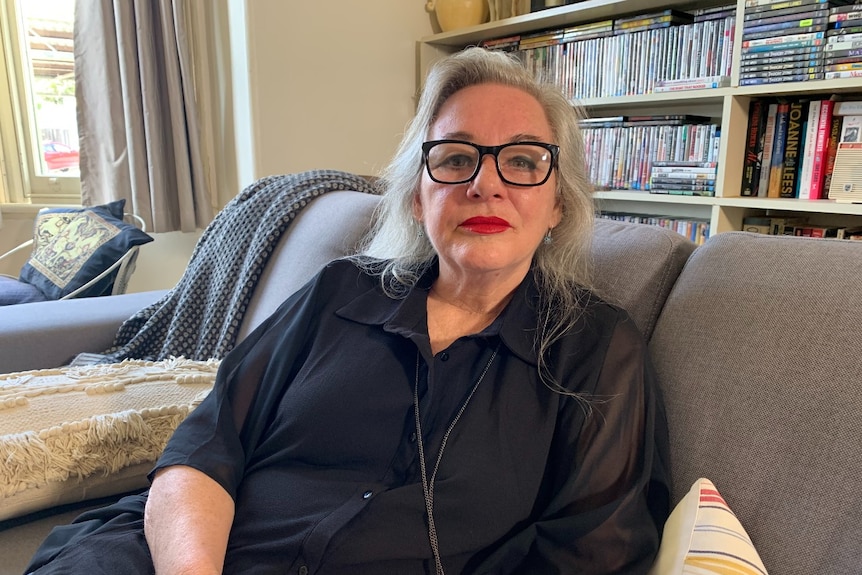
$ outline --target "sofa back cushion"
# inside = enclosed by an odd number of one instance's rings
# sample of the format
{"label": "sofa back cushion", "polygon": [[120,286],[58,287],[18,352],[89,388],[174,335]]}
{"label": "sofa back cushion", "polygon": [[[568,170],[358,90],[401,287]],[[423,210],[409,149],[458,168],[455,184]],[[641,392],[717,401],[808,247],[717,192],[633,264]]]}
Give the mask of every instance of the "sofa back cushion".
{"label": "sofa back cushion", "polygon": [[328,262],[351,253],[368,228],[373,212],[380,200],[379,196],[353,191],[333,191],[319,196],[301,210],[278,243],[258,283],[258,287],[250,301],[238,337],[238,341],[242,339],[273,312],[288,297],[308,281]]}
{"label": "sofa back cushion", "polygon": [[651,350],[667,407],[670,433],[674,502],[678,501],[698,477],[710,478],[744,525],[770,574],[858,573],[862,537],[862,499],[859,494],[862,459],[862,356],[859,352],[856,332],[862,321],[862,243],[729,232],[712,237],[692,255],[666,302],[651,341]]}
{"label": "sofa back cushion", "polygon": [[601,219],[597,219],[592,246],[592,258],[594,266],[593,280],[594,288],[603,298],[626,309],[647,339],[651,336],[660,311],[676,279],[696,245],[676,232],[655,226]]}

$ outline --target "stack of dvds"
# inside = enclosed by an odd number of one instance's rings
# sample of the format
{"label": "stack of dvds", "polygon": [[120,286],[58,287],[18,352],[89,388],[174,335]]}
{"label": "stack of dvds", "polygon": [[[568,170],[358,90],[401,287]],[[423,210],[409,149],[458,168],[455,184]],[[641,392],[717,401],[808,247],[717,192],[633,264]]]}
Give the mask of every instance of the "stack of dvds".
{"label": "stack of dvds", "polygon": [[715,183],[718,163],[709,161],[704,162],[698,161],[656,161],[651,164],[649,193],[658,194],[687,195],[692,196],[715,196]]}
{"label": "stack of dvds", "polygon": [[850,5],[834,7],[829,10],[829,27],[826,33],[826,42],[823,48],[825,78],[862,77],[862,3],[856,3]]}
{"label": "stack of dvds", "polygon": [[742,33],[742,48],[740,78],[740,86],[781,82],[802,81],[824,78],[824,51],[831,10],[851,4],[854,0],[746,0]]}

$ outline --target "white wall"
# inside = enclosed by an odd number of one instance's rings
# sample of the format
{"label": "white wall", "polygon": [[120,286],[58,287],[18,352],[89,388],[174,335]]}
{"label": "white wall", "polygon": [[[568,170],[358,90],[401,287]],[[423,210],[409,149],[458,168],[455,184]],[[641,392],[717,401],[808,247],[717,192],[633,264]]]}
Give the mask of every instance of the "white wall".
{"label": "white wall", "polygon": [[406,124],[413,115],[416,86],[416,40],[432,32],[430,19],[421,0],[316,0],[312,2],[296,2],[280,0],[245,0],[248,37],[248,54],[256,177],[319,168],[332,168],[363,174],[374,174],[386,163],[394,152]]}
{"label": "white wall", "polygon": [[[424,0],[316,0],[310,3],[287,0],[220,0],[211,4],[220,42],[231,45],[219,55],[219,66],[230,66],[213,74],[217,96],[212,112],[222,140],[215,145],[216,161],[220,163],[219,197],[221,206],[253,180],[263,176],[323,168],[339,169],[366,175],[375,174],[391,157],[414,110],[417,61],[416,40],[433,32],[431,19],[424,9]],[[140,291],[172,287],[181,275],[199,235],[176,233],[154,235],[157,241],[142,247],[129,290]],[[29,236],[30,226],[6,225],[0,231],[0,246],[15,245]]]}

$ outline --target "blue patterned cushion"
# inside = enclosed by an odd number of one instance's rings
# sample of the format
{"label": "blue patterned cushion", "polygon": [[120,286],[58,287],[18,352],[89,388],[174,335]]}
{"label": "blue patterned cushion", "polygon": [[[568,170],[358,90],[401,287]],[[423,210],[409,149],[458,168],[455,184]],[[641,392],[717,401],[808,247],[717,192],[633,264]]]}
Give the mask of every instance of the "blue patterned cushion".
{"label": "blue patterned cushion", "polygon": [[[79,209],[59,208],[42,210],[36,218],[34,236],[35,242],[33,254],[21,271],[20,280],[36,287],[49,299],[58,299],[67,295],[97,276],[121,258],[131,247],[153,241],[152,237],[121,219],[125,201],[121,200],[110,204]],[[113,273],[78,297],[90,297],[110,294],[115,277]]]}

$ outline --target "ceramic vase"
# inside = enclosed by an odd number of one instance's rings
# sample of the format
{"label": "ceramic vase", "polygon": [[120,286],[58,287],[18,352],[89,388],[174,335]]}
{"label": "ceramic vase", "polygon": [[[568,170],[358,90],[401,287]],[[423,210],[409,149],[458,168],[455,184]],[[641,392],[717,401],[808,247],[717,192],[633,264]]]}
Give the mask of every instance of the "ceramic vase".
{"label": "ceramic vase", "polygon": [[488,7],[487,0],[428,0],[426,4],[426,11],[435,13],[441,30],[445,32],[461,28],[479,25],[487,21],[488,17]]}

